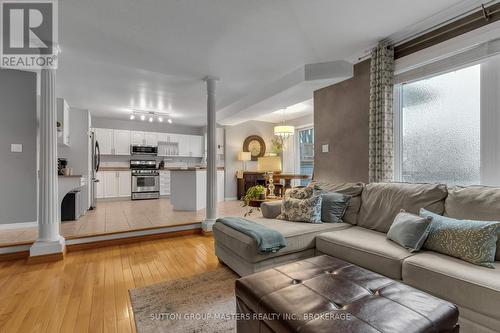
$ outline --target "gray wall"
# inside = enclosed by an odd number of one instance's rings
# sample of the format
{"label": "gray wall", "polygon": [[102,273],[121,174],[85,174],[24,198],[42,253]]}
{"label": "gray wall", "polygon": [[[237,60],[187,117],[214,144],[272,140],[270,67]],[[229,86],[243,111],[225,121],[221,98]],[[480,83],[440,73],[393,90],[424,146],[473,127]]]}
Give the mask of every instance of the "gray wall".
{"label": "gray wall", "polygon": [[[369,106],[369,85],[370,59],[354,65],[354,77],[350,79],[314,92],[315,165],[313,178],[333,182],[368,182]],[[322,153],[322,144],[329,144],[330,153]]]}
{"label": "gray wall", "polygon": [[[13,70],[0,69],[0,224],[24,222],[33,222],[37,220],[37,123],[36,104],[37,84],[36,73]],[[23,144],[23,153],[10,153],[11,144]]]}
{"label": "gray wall", "polygon": [[104,118],[96,117],[92,117],[92,127],[97,128],[103,128],[127,130],[166,133],[184,134],[191,135],[203,135],[203,127],[195,127],[175,124],[168,124],[167,122],[161,123],[156,122],[150,123],[146,121],[134,120],[124,120]]}
{"label": "gray wall", "polygon": [[[78,175],[83,175],[89,178],[89,161],[90,157],[89,152],[89,134],[90,122],[89,111],[75,108],[71,108],[69,113],[70,123],[70,147],[62,146],[58,145],[58,158],[67,158],[69,167],[73,168],[73,174]],[[86,211],[89,207],[88,192],[88,185],[81,189],[81,197],[84,198],[83,204]]]}
{"label": "gray wall", "polygon": [[[271,140],[273,137],[273,131],[274,125],[270,123],[257,121],[249,121],[238,125],[225,127],[225,197],[233,199],[237,197],[237,184],[236,173],[238,170],[242,170],[242,162],[237,160],[237,155],[241,150],[242,152],[244,140],[249,136],[254,135],[258,135],[262,137],[266,144],[266,152],[270,152]],[[257,171],[257,161],[249,161],[247,164],[247,171]]]}

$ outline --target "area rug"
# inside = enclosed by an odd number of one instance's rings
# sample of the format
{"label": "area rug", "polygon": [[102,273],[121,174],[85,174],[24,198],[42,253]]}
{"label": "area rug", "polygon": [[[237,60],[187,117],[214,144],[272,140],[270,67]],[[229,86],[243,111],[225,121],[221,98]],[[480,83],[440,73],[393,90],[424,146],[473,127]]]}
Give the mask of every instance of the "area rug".
{"label": "area rug", "polygon": [[234,293],[234,286],[237,275],[225,266],[212,271],[194,276],[165,282],[142,288],[129,290],[137,331],[139,333],[176,332],[174,333],[236,332],[236,322],[234,316],[236,309]]}

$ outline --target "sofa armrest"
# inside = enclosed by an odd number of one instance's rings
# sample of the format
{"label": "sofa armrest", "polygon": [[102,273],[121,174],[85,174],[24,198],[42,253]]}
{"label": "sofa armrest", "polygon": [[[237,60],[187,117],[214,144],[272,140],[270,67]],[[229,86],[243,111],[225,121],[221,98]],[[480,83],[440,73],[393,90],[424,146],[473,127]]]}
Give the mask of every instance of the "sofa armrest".
{"label": "sofa armrest", "polygon": [[282,202],[280,201],[271,201],[269,202],[263,202],[260,207],[264,218],[273,219],[277,217],[281,212]]}

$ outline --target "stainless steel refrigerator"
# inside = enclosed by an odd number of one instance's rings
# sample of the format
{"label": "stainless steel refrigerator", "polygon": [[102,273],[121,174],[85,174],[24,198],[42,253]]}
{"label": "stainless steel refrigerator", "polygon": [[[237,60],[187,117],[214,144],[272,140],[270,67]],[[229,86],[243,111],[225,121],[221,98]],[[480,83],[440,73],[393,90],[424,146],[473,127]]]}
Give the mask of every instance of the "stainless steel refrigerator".
{"label": "stainless steel refrigerator", "polygon": [[97,172],[99,171],[100,159],[100,155],[99,144],[96,138],[94,130],[91,133],[92,161],[92,165],[91,186],[91,201],[90,208],[91,210],[96,209],[97,205],[97,184],[99,180],[97,177]]}

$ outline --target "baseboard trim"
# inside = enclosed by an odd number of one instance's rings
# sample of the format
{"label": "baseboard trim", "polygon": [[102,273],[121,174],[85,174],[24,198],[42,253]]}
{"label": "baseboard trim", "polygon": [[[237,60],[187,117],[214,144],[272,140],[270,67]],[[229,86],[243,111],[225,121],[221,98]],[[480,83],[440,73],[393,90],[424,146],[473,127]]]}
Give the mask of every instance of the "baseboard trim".
{"label": "baseboard trim", "polygon": [[5,261],[17,260],[29,258],[30,253],[29,249],[27,250],[25,250],[14,252],[0,253],[0,262]]}
{"label": "baseboard trim", "polygon": [[62,260],[64,260],[65,252],[57,252],[59,253],[54,253],[43,255],[33,256],[29,256],[27,262],[29,264],[36,264],[50,262]]}
{"label": "baseboard trim", "polygon": [[36,222],[22,222],[14,223],[0,224],[0,230],[10,230],[24,228],[36,227],[38,226],[38,222],[34,221]]}
{"label": "baseboard trim", "polygon": [[225,197],[225,201],[237,201],[237,197]]}
{"label": "baseboard trim", "polygon": [[190,235],[201,234],[202,231],[200,223],[195,223],[195,224],[173,227],[158,228],[146,230],[117,233],[107,235],[86,237],[69,239],[66,240],[66,248],[68,252],[89,249],[118,245],[127,244],[145,241],[158,239],[178,237]]}

